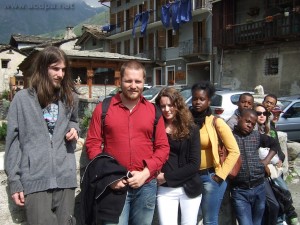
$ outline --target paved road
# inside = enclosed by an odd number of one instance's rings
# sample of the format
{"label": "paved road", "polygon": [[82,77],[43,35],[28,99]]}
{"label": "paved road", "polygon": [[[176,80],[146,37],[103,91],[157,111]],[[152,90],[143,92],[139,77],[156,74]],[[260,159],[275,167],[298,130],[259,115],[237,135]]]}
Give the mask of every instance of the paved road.
{"label": "paved road", "polygon": [[297,183],[294,183],[288,184],[288,186],[292,194],[294,204],[293,202],[293,204],[295,208],[298,215],[299,220],[300,218],[300,190],[299,183],[300,185],[299,179]]}

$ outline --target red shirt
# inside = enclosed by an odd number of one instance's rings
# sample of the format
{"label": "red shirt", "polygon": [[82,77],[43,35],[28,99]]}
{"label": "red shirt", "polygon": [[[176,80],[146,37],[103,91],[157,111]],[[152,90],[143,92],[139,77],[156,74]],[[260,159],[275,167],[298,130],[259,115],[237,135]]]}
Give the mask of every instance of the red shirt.
{"label": "red shirt", "polygon": [[[130,171],[142,171],[146,165],[150,172],[150,179],[153,178],[167,160],[169,153],[169,146],[164,124],[163,117],[160,118],[157,125],[156,130],[154,144],[152,141],[153,130],[155,117],[155,107],[143,97],[141,97],[139,102],[131,112],[123,105],[119,93],[112,99],[105,118],[104,128],[104,151],[114,157],[120,164],[124,166]],[[86,144],[87,153],[90,160],[92,159],[102,151],[101,147],[102,143],[101,130],[101,124],[102,102],[94,110],[87,135]]]}

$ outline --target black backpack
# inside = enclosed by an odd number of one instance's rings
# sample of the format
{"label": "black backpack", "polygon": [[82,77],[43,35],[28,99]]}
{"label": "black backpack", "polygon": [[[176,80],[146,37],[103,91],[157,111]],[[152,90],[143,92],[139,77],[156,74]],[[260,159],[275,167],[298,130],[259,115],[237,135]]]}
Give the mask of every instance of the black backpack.
{"label": "black backpack", "polygon": [[[102,107],[101,122],[101,129],[102,135],[103,137],[103,133],[104,121],[109,107],[112,97],[108,97],[110,98],[105,98],[102,103]],[[162,114],[161,110],[156,104],[152,103],[154,105],[155,109],[155,117],[153,130],[152,141],[153,143],[155,139],[156,128],[158,121]]]}

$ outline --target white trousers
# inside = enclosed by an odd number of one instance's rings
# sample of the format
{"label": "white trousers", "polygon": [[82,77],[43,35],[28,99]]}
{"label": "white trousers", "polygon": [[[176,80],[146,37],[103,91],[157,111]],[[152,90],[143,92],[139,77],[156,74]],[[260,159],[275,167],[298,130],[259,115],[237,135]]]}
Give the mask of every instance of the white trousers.
{"label": "white trousers", "polygon": [[181,218],[181,225],[196,225],[198,213],[201,201],[202,194],[197,197],[193,198],[188,198],[182,187],[176,188],[158,186],[157,200],[159,219],[160,225],[178,225],[178,214],[179,206],[180,204]]}

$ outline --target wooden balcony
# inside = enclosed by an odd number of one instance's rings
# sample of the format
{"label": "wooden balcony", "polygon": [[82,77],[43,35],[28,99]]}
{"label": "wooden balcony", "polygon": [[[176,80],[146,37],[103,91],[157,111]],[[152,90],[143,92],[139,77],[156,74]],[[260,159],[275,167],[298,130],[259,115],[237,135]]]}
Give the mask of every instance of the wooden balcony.
{"label": "wooden balcony", "polygon": [[222,34],[222,46],[225,48],[237,48],[243,46],[259,45],[283,41],[300,40],[300,14],[298,13],[290,12],[289,15],[285,15],[281,14],[274,16],[270,16],[263,20],[253,22],[249,22],[244,24],[232,25],[227,25]]}

